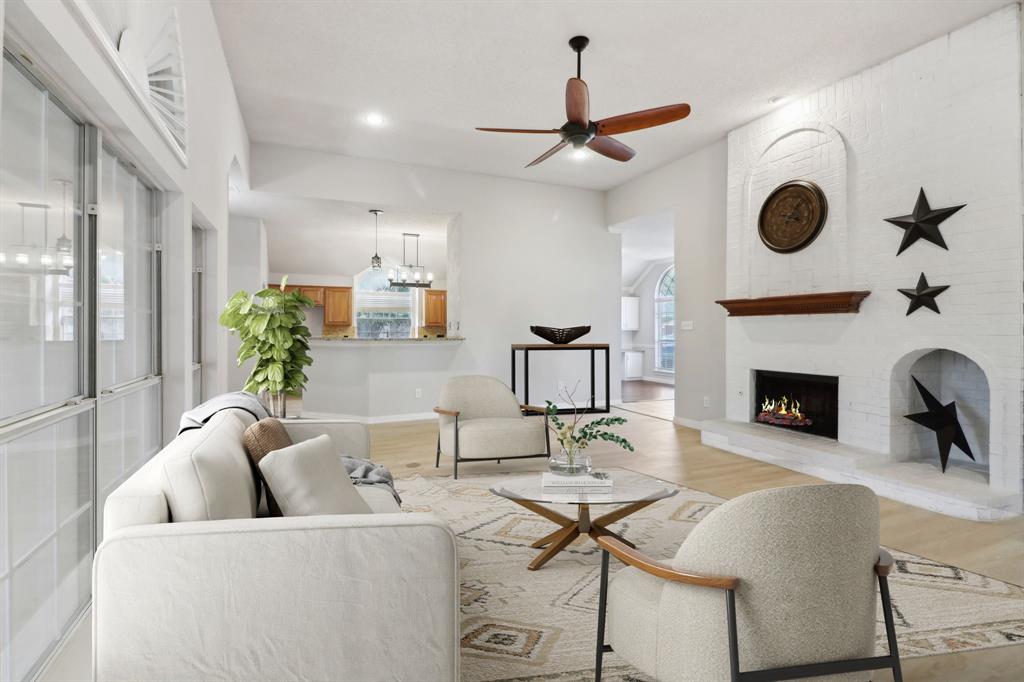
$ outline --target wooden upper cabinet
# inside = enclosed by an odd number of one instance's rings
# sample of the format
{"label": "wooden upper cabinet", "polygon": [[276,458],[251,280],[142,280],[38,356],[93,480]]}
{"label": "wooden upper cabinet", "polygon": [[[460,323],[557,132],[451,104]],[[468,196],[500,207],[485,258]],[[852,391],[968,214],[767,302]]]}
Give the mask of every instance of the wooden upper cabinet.
{"label": "wooden upper cabinet", "polygon": [[324,325],[349,327],[353,325],[353,293],[351,287],[323,287]]}
{"label": "wooden upper cabinet", "polygon": [[298,287],[302,294],[313,301],[316,307],[321,307],[324,303],[324,295],[325,287],[307,286],[299,285]]}
{"label": "wooden upper cabinet", "polygon": [[443,328],[447,326],[447,292],[444,290],[424,289],[424,327],[438,327]]}

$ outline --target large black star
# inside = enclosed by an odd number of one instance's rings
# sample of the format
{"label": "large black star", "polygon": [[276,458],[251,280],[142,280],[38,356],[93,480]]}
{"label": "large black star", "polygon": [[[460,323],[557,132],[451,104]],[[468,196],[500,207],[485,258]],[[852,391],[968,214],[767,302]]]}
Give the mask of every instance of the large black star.
{"label": "large black star", "polygon": [[906,315],[909,315],[921,307],[927,307],[937,313],[941,314],[936,302],[935,298],[940,294],[949,288],[949,285],[935,286],[929,286],[923,271],[920,275],[916,288],[912,289],[898,289],[898,291],[907,297],[910,301]]}
{"label": "large black star", "polygon": [[945,472],[952,444],[955,445],[968,456],[971,460],[975,459],[959,422],[955,401],[943,406],[916,378],[912,377],[918,391],[927,408],[926,412],[910,414],[905,417],[935,432],[938,446],[942,471]]}
{"label": "large black star", "polygon": [[913,213],[909,215],[884,219],[885,221],[904,229],[904,234],[897,256],[918,240],[922,238],[948,250],[947,246],[938,227],[940,223],[967,205],[962,205],[932,210],[921,187]]}

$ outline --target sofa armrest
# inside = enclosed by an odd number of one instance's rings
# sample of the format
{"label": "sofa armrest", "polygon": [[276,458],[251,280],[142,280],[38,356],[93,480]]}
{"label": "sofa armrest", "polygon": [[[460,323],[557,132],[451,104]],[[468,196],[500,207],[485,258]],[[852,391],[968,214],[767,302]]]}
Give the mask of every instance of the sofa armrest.
{"label": "sofa armrest", "polygon": [[353,681],[388,680],[458,680],[459,626],[457,553],[453,533],[442,521],[430,514],[362,514],[195,522],[128,527],[108,536],[95,553],[93,580],[93,656],[95,680],[296,679]]}
{"label": "sofa armrest", "polygon": [[329,436],[339,453],[362,458],[370,458],[370,443],[369,430],[365,424],[352,421],[329,419],[312,418],[306,419],[281,420],[288,434],[294,442],[304,441],[325,434]]}

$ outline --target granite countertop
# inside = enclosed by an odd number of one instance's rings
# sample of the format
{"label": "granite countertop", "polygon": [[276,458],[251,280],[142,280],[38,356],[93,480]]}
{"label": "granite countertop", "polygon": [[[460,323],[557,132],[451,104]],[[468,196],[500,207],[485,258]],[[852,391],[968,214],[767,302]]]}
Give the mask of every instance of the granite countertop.
{"label": "granite countertop", "polygon": [[311,345],[320,346],[328,346],[332,345],[343,346],[349,345],[370,346],[393,345],[432,345],[454,343],[464,341],[465,337],[423,338],[403,338],[371,339],[351,337],[320,336],[311,338]]}

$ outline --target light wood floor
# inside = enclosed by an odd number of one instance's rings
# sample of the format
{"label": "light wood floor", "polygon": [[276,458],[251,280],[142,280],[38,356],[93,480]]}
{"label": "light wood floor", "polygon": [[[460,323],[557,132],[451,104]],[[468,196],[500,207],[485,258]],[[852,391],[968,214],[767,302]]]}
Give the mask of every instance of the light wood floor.
{"label": "light wood floor", "polygon": [[[697,431],[676,425],[665,419],[613,408],[613,412],[630,420],[619,431],[636,446],[636,454],[595,445],[591,452],[596,465],[629,469],[726,498],[765,488],[819,482],[819,479],[702,445]],[[1019,585],[1024,585],[1024,517],[996,523],[979,523],[956,519],[881,498],[881,541],[886,545]],[[1024,645],[906,660],[903,667],[904,679],[967,682],[1024,680]],[[451,459],[442,457],[440,469],[434,468],[437,427],[433,421],[371,425],[373,459],[389,467],[396,477],[451,475]],[[460,463],[460,476],[538,470],[544,468],[544,459],[510,462]],[[879,673],[874,681],[891,680],[891,675]]]}

